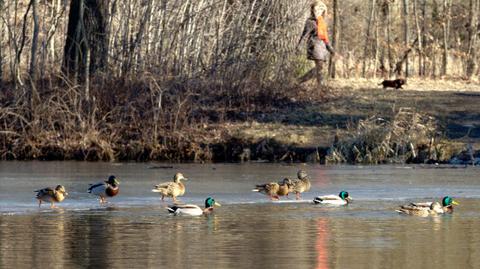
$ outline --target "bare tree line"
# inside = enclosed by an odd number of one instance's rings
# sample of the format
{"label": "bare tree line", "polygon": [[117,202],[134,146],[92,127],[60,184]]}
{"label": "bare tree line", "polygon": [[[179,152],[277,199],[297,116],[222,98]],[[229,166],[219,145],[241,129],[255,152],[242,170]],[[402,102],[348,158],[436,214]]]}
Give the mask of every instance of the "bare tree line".
{"label": "bare tree line", "polygon": [[377,76],[409,76],[414,75],[422,77],[459,77],[467,79],[478,77],[477,58],[475,51],[478,50],[477,38],[479,34],[479,25],[478,21],[479,9],[479,0],[462,1],[442,0],[370,0],[368,7],[368,17],[365,22],[367,37],[363,51],[362,72],[362,77]]}
{"label": "bare tree line", "polygon": [[279,65],[285,64],[285,57],[291,48],[288,44],[298,33],[291,30],[304,10],[296,10],[299,4],[288,1],[267,1],[203,0],[199,1],[167,0],[156,1],[150,0],[107,1],[103,0],[74,0],[70,2],[58,0],[33,0],[25,1],[11,0],[2,2],[0,30],[3,34],[0,42],[2,79],[23,84],[25,78],[37,79],[53,73],[65,72],[77,77],[86,71],[85,61],[89,58],[89,74],[104,73],[117,78],[149,72],[168,77],[193,77],[203,74],[217,76],[245,72],[255,65],[274,76],[278,76]]}
{"label": "bare tree line", "polygon": [[[230,80],[232,75],[251,71],[273,80],[292,76],[302,55],[293,53],[294,41],[308,12],[308,1],[301,2],[265,0],[202,0],[198,1],[162,0],[158,1],[148,0],[107,1],[103,0],[27,0],[2,0],[0,6],[0,60],[0,72],[3,80],[16,82],[21,85],[26,78],[36,79],[63,71],[78,76],[80,71],[85,76],[85,60],[89,60],[88,73],[104,73],[117,78],[149,72],[168,77],[193,77],[201,75]],[[347,57],[335,64],[331,62],[330,73],[345,77],[362,77],[404,75],[435,76],[460,76],[469,78],[478,75],[477,60],[479,21],[479,0],[458,1],[446,0],[346,0],[330,2],[331,26],[334,43],[339,51]],[[82,58],[84,63],[80,66],[72,66],[76,56]],[[77,40],[66,37],[75,33]],[[76,55],[73,48],[81,48]]]}

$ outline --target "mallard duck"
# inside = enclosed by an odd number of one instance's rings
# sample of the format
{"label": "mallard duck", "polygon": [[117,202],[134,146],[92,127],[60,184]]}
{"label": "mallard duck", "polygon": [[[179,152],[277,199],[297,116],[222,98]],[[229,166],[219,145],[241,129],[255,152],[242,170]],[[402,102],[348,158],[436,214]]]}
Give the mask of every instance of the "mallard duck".
{"label": "mallard duck", "polygon": [[295,192],[296,195],[296,199],[299,200],[300,198],[300,194],[304,192],[309,191],[311,187],[311,184],[308,178],[308,176],[306,172],[300,169],[297,173],[297,178],[299,179],[292,181],[292,186],[290,190],[291,192]]}
{"label": "mallard duck", "polygon": [[313,202],[316,204],[320,204],[337,205],[345,205],[349,204],[352,200],[352,199],[349,195],[349,193],[345,191],[341,191],[338,195],[333,195],[319,196],[314,198]]}
{"label": "mallard duck", "polygon": [[279,200],[278,193],[280,189],[280,184],[279,184],[276,182],[271,182],[269,183],[256,185],[255,189],[251,190],[254,192],[259,192],[269,196],[271,200]]}
{"label": "mallard duck", "polygon": [[459,203],[452,198],[448,196],[445,196],[442,200],[442,207],[445,213],[453,213],[453,205],[459,205]]}
{"label": "mallard duck", "polygon": [[63,201],[68,194],[65,189],[63,185],[57,185],[55,189],[53,189],[49,187],[34,191],[34,192],[38,193],[36,195],[36,199],[38,199],[38,205],[40,208],[42,201],[43,201],[52,203],[51,204],[50,208],[55,208],[55,207],[54,203]]}
{"label": "mallard duck", "polygon": [[401,208],[395,211],[404,214],[418,216],[425,217],[430,216],[434,216],[445,213],[443,209],[441,204],[437,202],[432,202],[434,203],[429,203],[430,205],[429,206],[425,206],[425,204],[419,203],[422,205],[419,205],[415,203],[413,203],[406,205],[401,206]]}
{"label": "mallard duck", "polygon": [[172,205],[168,207],[167,208],[169,212],[175,215],[186,215],[195,216],[206,215],[212,213],[214,209],[214,205],[220,207],[221,205],[212,198],[208,197],[205,201],[205,207],[206,208],[202,209],[197,205],[191,204],[178,204]]}
{"label": "mallard duck", "polygon": [[[455,205],[459,205],[459,203],[454,200],[450,196],[446,196],[442,198],[442,200],[441,207],[443,211],[442,213],[452,213],[453,211],[453,206]],[[434,202],[421,202],[419,203],[412,203],[408,205],[413,206],[426,208],[430,208],[433,203]]]}
{"label": "mallard duck", "polygon": [[288,195],[292,187],[292,181],[288,178],[284,178],[283,181],[278,183],[279,184],[279,188],[277,192],[277,197],[280,196],[287,196],[288,198]]}
{"label": "mallard duck", "polygon": [[161,200],[163,201],[165,196],[170,197],[172,197],[174,202],[176,202],[176,197],[181,196],[183,196],[185,192],[185,185],[180,181],[183,180],[188,180],[188,179],[184,177],[182,173],[176,173],[173,178],[173,182],[169,182],[163,183],[156,185],[152,191],[153,192],[157,192],[161,194]]}
{"label": "mallard duck", "polygon": [[94,184],[90,184],[90,187],[88,188],[88,192],[100,197],[100,203],[102,204],[107,202],[105,197],[111,197],[116,196],[119,192],[119,182],[114,175],[110,175],[107,181],[102,182]]}
{"label": "mallard duck", "polygon": [[288,178],[284,178],[283,181],[279,182],[271,182],[269,183],[256,185],[256,188],[251,191],[258,192],[265,194],[269,196],[271,200],[279,200],[280,195],[281,196],[288,196],[288,194],[292,185],[292,181]]}

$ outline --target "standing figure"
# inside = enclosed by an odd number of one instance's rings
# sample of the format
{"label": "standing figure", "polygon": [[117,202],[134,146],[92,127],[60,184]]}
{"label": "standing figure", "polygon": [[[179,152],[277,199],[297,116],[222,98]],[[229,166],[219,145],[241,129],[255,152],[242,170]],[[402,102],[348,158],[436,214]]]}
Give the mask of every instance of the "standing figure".
{"label": "standing figure", "polygon": [[323,78],[322,74],[323,66],[327,59],[329,52],[333,57],[336,53],[329,43],[327,23],[326,25],[325,19],[327,11],[327,6],[322,1],[314,0],[310,6],[310,16],[305,23],[304,29],[297,46],[298,47],[305,37],[307,40],[307,58],[315,62],[315,67],[300,78],[300,84],[315,77],[319,87],[323,85]]}

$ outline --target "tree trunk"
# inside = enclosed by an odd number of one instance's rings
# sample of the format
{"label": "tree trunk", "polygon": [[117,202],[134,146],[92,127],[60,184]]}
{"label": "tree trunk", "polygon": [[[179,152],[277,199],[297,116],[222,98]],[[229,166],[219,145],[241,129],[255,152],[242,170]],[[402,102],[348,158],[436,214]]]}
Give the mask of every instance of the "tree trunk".
{"label": "tree trunk", "polygon": [[[408,1],[410,0],[403,0],[404,16],[404,41],[405,49],[410,50],[409,45],[410,47],[409,40],[409,8]],[[408,77],[409,75],[409,60],[408,53],[406,53],[405,64],[405,74],[404,72],[405,77]]]}
{"label": "tree trunk", "polygon": [[470,0],[469,9],[469,14],[468,37],[468,46],[467,57],[466,72],[466,76],[471,79],[477,67],[476,59],[477,55],[477,39],[479,28],[478,15],[479,17],[479,7],[480,5],[479,0]]}
{"label": "tree trunk", "polygon": [[[23,17],[22,33],[20,38],[20,42],[19,46],[15,45],[15,55],[14,68],[14,72],[15,84],[17,83],[22,86],[24,85],[24,84],[21,77],[21,69],[20,65],[21,61],[21,57],[24,47],[25,47],[27,31],[27,22],[28,14],[32,5],[32,1],[30,1],[27,7],[27,9]],[[15,8],[15,14],[17,11],[17,5]],[[15,16],[16,18],[16,13]]]}
{"label": "tree trunk", "polygon": [[370,8],[369,17],[367,23],[367,36],[365,40],[364,51],[362,69],[362,77],[366,77],[367,64],[368,54],[368,48],[371,47],[371,41],[372,43],[371,36],[371,28],[373,20],[375,15],[376,5],[376,0],[371,0],[370,4]]}
{"label": "tree trunk", "polygon": [[377,69],[379,61],[379,49],[380,45],[379,34],[379,22],[378,15],[375,15],[374,17],[375,37],[374,50],[374,54],[373,59],[374,57],[373,73],[373,77],[376,78],[377,74]]}
{"label": "tree trunk", "polygon": [[[423,49],[423,35],[422,30],[420,26],[418,10],[418,0],[413,0],[414,9],[415,25],[417,38],[418,42],[417,41],[418,57],[418,75],[421,76],[423,75],[422,72]],[[422,20],[425,20],[424,16]]]}
{"label": "tree trunk", "polygon": [[387,0],[386,5],[386,20],[387,26],[386,24],[387,44],[388,66],[388,74],[389,78],[392,74],[393,66],[393,60],[391,48],[391,19],[390,8],[390,4]]}
{"label": "tree trunk", "polygon": [[[338,0],[333,0],[333,11],[334,21],[333,25],[332,42],[332,46],[336,52],[338,50],[338,46],[339,26],[339,15],[338,4]],[[335,60],[331,57],[330,56],[329,63],[329,69],[331,78],[335,78],[336,76],[336,69]]]}
{"label": "tree trunk", "polygon": [[427,21],[426,16],[427,4],[427,0],[423,0],[422,5],[421,11],[422,15],[422,28],[421,26],[422,39],[423,43],[422,46],[421,63],[422,61],[421,70],[421,76],[426,76],[426,65],[427,59],[425,50],[427,43]]}
{"label": "tree trunk", "polygon": [[443,12],[444,16],[442,24],[443,32],[443,45],[442,66],[441,76],[446,76],[448,71],[448,44],[450,27],[451,17],[450,19],[451,0],[444,0],[443,3]]}
{"label": "tree trunk", "polygon": [[[132,67],[134,60],[135,51],[139,48],[142,42],[148,20],[150,19],[152,8],[152,0],[149,0],[146,7],[145,12],[141,19],[138,31],[136,34],[135,39],[130,45],[129,52],[129,58],[128,58],[126,67],[123,73],[127,73]],[[137,56],[137,60],[138,62],[141,56],[139,52]]]}
{"label": "tree trunk", "polygon": [[[382,14],[383,16],[382,21],[384,21],[383,28],[383,32],[384,42],[387,44],[381,46],[380,61],[380,66],[383,77],[390,77],[391,73],[393,60],[392,59],[391,50],[390,27],[390,4],[389,0],[383,0],[382,5]],[[388,64],[386,63],[388,60]]]}
{"label": "tree trunk", "polygon": [[[0,23],[0,85],[1,85],[3,77],[3,61],[2,46],[3,38],[5,35],[3,25],[3,23]],[[3,0],[0,0],[0,17],[3,13]]]}
{"label": "tree trunk", "polygon": [[29,72],[30,78],[33,82],[35,79],[35,75],[37,52],[38,43],[39,23],[38,19],[37,8],[38,0],[31,0],[32,7],[33,25],[32,43],[31,50],[31,55]]}
{"label": "tree trunk", "polygon": [[76,76],[84,76],[87,62],[87,54],[90,54],[89,65],[89,74],[93,74],[97,72],[105,69],[107,56],[107,43],[105,19],[104,20],[105,8],[109,2],[105,0],[72,0],[70,7],[68,27],[66,42],[64,49],[64,57],[63,70],[68,74]]}

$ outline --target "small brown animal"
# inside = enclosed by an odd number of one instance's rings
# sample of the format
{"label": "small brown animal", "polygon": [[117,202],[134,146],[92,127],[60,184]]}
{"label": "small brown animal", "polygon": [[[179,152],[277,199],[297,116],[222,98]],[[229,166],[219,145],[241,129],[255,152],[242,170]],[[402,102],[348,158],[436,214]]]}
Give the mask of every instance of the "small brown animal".
{"label": "small brown animal", "polygon": [[379,84],[377,85],[383,85],[383,89],[385,89],[389,87],[397,89],[403,89],[402,86],[402,85],[406,84],[406,81],[403,79],[396,79],[394,80],[385,80]]}

